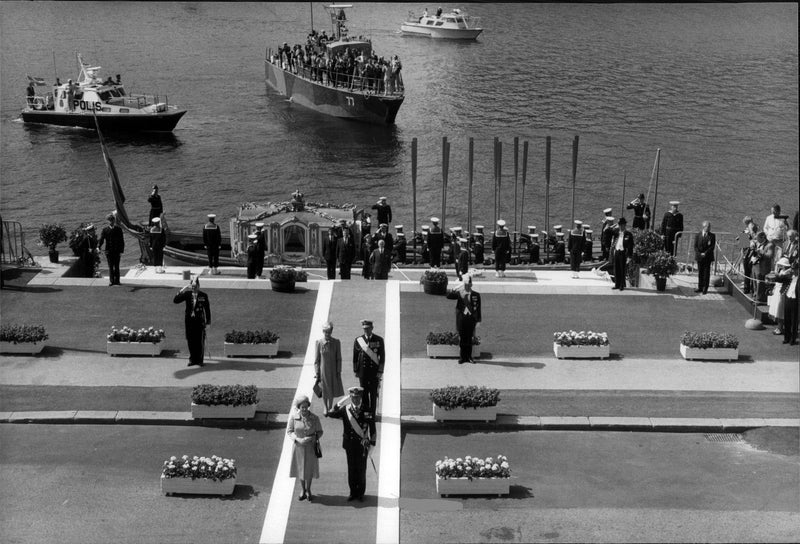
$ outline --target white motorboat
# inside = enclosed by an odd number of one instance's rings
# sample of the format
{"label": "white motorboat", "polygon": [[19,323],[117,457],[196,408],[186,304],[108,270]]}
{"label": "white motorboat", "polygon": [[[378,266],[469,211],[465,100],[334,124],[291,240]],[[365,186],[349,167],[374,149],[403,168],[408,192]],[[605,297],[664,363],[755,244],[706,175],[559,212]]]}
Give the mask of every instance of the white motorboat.
{"label": "white motorboat", "polygon": [[473,40],[484,31],[480,26],[480,18],[471,16],[462,10],[456,9],[447,13],[442,13],[440,8],[436,14],[430,15],[425,11],[421,17],[410,11],[408,18],[400,27],[403,34],[425,36],[440,39],[450,39]]}

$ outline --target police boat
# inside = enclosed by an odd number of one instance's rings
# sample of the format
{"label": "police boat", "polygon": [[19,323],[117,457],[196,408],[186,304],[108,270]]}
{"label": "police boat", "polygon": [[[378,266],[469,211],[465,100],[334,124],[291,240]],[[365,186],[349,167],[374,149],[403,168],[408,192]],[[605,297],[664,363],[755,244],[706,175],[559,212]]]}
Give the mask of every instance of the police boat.
{"label": "police boat", "polygon": [[32,123],[95,129],[95,115],[101,129],[110,132],[171,132],[187,111],[169,104],[166,97],[127,93],[119,77],[102,80],[99,75],[100,66],[91,66],[83,61],[82,56],[77,54],[80,70],[77,80],[61,83],[58,79],[49,92],[38,94],[34,87],[46,85],[41,78],[28,77],[32,85],[29,89],[26,108],[21,113],[22,121]]}
{"label": "police boat", "polygon": [[[333,33],[330,38],[324,32],[319,36],[313,28],[306,47],[297,46],[293,49],[286,42],[277,51],[267,48],[265,62],[266,82],[270,87],[286,97],[292,102],[327,115],[374,124],[385,125],[394,124],[397,113],[404,100],[404,88],[401,72],[402,65],[396,55],[385,60],[376,58],[370,40],[361,36],[350,36],[346,25],[347,19],[345,10],[353,6],[346,4],[333,4],[328,6]],[[299,48],[303,53],[304,61],[297,61]],[[305,51],[310,51],[310,58],[306,55]]]}
{"label": "police boat", "polygon": [[426,10],[422,16],[418,16],[413,12],[409,12],[407,20],[401,24],[401,32],[406,35],[426,36],[437,39],[449,39],[474,40],[484,31],[480,26],[480,18],[471,16],[460,9],[455,9],[451,12],[441,13],[441,8],[435,15],[429,15]]}

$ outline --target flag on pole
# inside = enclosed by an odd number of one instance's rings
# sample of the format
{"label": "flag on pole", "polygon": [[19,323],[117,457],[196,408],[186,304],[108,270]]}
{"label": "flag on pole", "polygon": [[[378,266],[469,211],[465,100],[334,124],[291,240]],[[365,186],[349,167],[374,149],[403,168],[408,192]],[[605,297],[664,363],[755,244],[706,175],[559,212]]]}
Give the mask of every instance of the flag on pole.
{"label": "flag on pole", "polygon": [[128,217],[124,206],[125,198],[115,167],[106,147],[99,125],[96,114],[94,117],[103,156],[107,169],[107,173],[114,199],[117,216],[121,224],[128,229],[134,228]]}
{"label": "flag on pole", "polygon": [[37,86],[45,86],[46,84],[45,80],[43,78],[39,77],[33,77],[31,76],[26,74],[28,80],[33,83]]}

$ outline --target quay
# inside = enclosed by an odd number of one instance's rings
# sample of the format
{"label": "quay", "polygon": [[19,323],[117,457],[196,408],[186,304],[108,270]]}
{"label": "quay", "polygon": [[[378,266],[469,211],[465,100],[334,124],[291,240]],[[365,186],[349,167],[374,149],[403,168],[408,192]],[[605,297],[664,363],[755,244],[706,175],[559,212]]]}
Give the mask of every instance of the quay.
{"label": "quay", "polygon": [[[12,520],[10,534],[15,541],[43,541],[57,529],[61,541],[101,541],[113,530],[115,541],[204,542],[427,542],[710,540],[798,540],[797,454],[758,453],[756,440],[771,433],[795,433],[800,426],[800,378],[797,346],[782,345],[770,330],[750,331],[743,326],[750,314],[722,287],[698,296],[692,275],[674,275],[666,293],[632,287],[621,293],[590,271],[573,280],[569,271],[513,269],[501,280],[489,268],[473,280],[483,299],[480,356],[475,365],[425,357],[426,333],[455,330],[452,300],[422,293],[421,269],[393,269],[389,280],[324,280],[325,269],[308,269],[309,280],[294,293],[273,293],[268,280],[247,280],[239,268],[222,268],[220,276],[206,276],[203,268],[171,267],[157,275],[151,267],[123,269],[122,286],[107,287],[107,278],[65,278],[66,265],[40,262],[42,271],[8,280],[1,296],[3,322],[43,323],[50,337],[44,352],[37,357],[4,355],[0,360],[0,424],[6,461],[29,476],[40,496],[7,490],[1,504]],[[295,481],[289,478],[284,426],[292,400],[298,392],[312,397],[313,343],[329,318],[342,345],[344,388],[356,384],[349,366],[360,319],[372,319],[387,345],[387,361],[380,401],[378,446],[372,454],[377,470],[368,469],[367,501],[347,504],[346,468],[340,443],[341,423],[325,418],[320,480],[314,482],[315,503],[297,502]],[[434,460],[470,454],[507,455],[512,462],[512,495],[506,498],[442,499],[432,493]],[[165,497],[156,489],[163,458],[183,454],[234,456],[240,469],[234,500]],[[436,386],[476,384],[501,389],[500,416],[496,423],[441,424],[431,418],[428,391]],[[256,419],[244,422],[192,421],[188,407],[192,386],[202,384],[257,384],[260,399]],[[213,312],[205,367],[187,367],[182,308],[171,302],[187,271],[199,275]],[[684,361],[677,351],[683,330],[731,331],[741,338],[738,362]],[[108,357],[104,338],[112,325],[162,328],[168,333],[158,357]],[[552,353],[552,332],[567,329],[604,331],[612,338],[610,360],[557,360]],[[280,353],[274,359],[223,357],[223,334],[233,329],[269,329],[281,335]],[[773,497],[772,504],[751,505],[760,492],[748,477],[756,471]],[[732,437],[736,444],[699,444],[704,436]],[[97,474],[68,482],[72,465]],[[55,451],[69,461],[59,462],[47,451],[48,438],[60,441]],[[29,471],[39,462],[53,471],[44,479]],[[78,458],[109,450],[111,460],[72,460]],[[653,487],[628,480],[627,471],[649,478]],[[44,510],[50,493],[67,503]],[[41,446],[23,454],[14,443]],[[53,478],[66,482],[48,493]],[[451,287],[457,282],[453,269],[447,269]],[[570,453],[554,455],[556,443]],[[578,501],[578,488],[592,498]],[[89,512],[102,512],[95,522]]]}

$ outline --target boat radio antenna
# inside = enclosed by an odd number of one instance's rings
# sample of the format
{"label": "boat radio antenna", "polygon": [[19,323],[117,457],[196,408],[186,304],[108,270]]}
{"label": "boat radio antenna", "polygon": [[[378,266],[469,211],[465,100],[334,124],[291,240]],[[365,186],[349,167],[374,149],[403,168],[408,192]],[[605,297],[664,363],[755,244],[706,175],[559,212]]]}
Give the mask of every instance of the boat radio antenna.
{"label": "boat radio antenna", "polygon": [[313,2],[310,2],[310,13],[311,29],[312,35],[314,31],[313,12]]}

